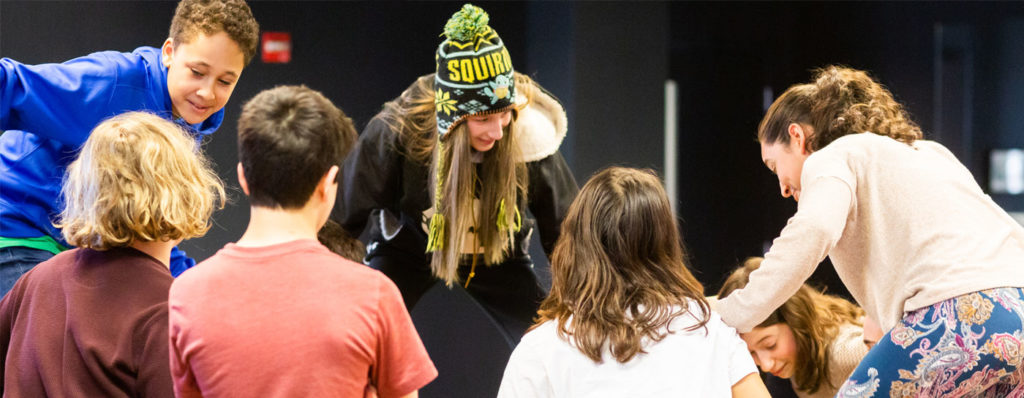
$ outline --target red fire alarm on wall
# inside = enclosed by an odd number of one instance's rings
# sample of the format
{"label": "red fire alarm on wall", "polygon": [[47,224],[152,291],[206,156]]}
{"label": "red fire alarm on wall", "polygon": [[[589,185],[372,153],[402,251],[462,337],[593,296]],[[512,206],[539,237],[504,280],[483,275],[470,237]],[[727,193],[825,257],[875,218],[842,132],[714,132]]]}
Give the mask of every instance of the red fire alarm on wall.
{"label": "red fire alarm on wall", "polygon": [[265,63],[289,63],[291,58],[291,44],[290,33],[286,32],[262,32],[262,61]]}

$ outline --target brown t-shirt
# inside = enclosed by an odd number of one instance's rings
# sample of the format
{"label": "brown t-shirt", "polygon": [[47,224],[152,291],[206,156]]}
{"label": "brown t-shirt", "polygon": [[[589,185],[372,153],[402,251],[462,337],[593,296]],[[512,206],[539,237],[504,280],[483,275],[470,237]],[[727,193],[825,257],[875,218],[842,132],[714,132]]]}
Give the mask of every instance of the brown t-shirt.
{"label": "brown t-shirt", "polygon": [[140,251],[130,248],[116,248],[106,251],[79,249],[64,252],[38,265],[21,277],[0,304],[0,353],[6,359],[0,368],[4,376],[3,394],[14,397],[173,397],[167,342],[167,295],[173,278],[164,264]]}

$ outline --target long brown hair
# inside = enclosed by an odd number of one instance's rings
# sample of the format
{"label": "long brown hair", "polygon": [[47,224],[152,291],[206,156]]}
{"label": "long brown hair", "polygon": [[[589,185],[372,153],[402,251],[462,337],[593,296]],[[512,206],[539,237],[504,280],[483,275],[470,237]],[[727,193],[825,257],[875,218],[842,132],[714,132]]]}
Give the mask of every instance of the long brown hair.
{"label": "long brown hair", "polygon": [[434,74],[429,74],[420,77],[396,98],[384,104],[382,111],[375,117],[386,123],[393,132],[397,133],[397,141],[404,156],[425,166],[429,165],[432,153],[436,145],[437,131],[435,108],[433,93]]}
{"label": "long brown hair", "polygon": [[[595,362],[602,362],[602,351],[606,346],[617,361],[625,363],[643,351],[643,340],[660,341],[669,333],[665,328],[675,317],[690,313],[697,322],[686,330],[695,330],[704,326],[710,317],[708,304],[703,295],[703,287],[688,270],[685,263],[685,250],[666,194],[658,177],[650,170],[610,167],[596,174],[586,183],[570,207],[551,259],[552,289],[541,305],[535,326],[550,320],[557,320],[559,337],[571,340],[580,351]],[[700,314],[692,313],[690,303],[694,303]]]}
{"label": "long brown hair", "polygon": [[[481,163],[474,163],[468,128],[464,122],[453,128],[439,147],[437,137],[436,111],[433,88],[434,73],[420,77],[396,99],[385,104],[381,113],[375,116],[383,121],[397,134],[398,149],[410,160],[430,167],[432,196],[437,195],[436,178],[441,177],[440,193],[442,198],[439,208],[434,209],[445,217],[443,248],[433,251],[431,265],[434,275],[450,284],[458,280],[458,265],[466,260],[463,250],[464,245],[473,245],[472,239],[476,239],[476,247],[482,248],[482,257],[486,265],[495,265],[505,260],[511,249],[512,233],[522,215],[516,210],[528,195],[528,172],[521,155],[516,121],[514,117],[505,130],[503,139],[497,141],[492,149],[482,154]],[[526,102],[517,103],[519,107],[525,106],[534,94],[535,84],[528,76],[515,73],[517,95],[526,97]],[[479,198],[479,214],[473,209],[474,198]],[[473,230],[476,234],[456,233]]]}
{"label": "long brown hair", "polygon": [[[865,315],[863,310],[845,299],[825,294],[804,283],[796,293],[757,327],[766,327],[778,324],[785,324],[792,330],[797,346],[797,359],[793,380],[799,390],[815,393],[826,383],[834,389],[839,386],[832,386],[828,376],[830,372],[830,357],[829,350],[833,341],[839,333],[839,327],[844,324],[863,325],[861,318]],[[750,273],[759,268],[763,258],[753,257],[748,259],[726,279],[718,294],[718,298],[725,298],[734,291],[742,288],[748,284]]]}
{"label": "long brown hair", "polygon": [[866,72],[840,66],[829,66],[815,71],[814,82],[795,85],[786,90],[770,107],[759,125],[758,132],[759,141],[766,144],[780,143],[789,144],[788,126],[793,122],[812,126],[812,132],[807,139],[807,148],[810,152],[819,150],[838,138],[846,135],[867,132],[889,137],[908,144],[923,137],[921,130],[911,119],[903,107],[886,88],[871,78]]}

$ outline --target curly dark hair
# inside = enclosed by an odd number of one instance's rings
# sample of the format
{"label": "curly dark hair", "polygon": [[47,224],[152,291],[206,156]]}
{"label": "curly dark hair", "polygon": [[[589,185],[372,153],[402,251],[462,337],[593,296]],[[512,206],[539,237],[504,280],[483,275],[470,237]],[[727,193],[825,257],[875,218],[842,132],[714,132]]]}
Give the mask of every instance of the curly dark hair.
{"label": "curly dark hair", "polygon": [[199,33],[210,35],[223,31],[237,44],[243,53],[246,65],[255,57],[258,45],[259,26],[252,14],[251,10],[244,0],[181,0],[178,5],[171,23],[169,35],[175,46],[181,43],[188,43],[195,39]]}
{"label": "curly dark hair", "polygon": [[923,137],[921,130],[911,119],[903,107],[886,88],[871,78],[866,72],[841,66],[829,66],[815,71],[814,80],[810,83],[791,86],[770,107],[758,128],[758,140],[767,144],[778,142],[788,145],[787,127],[792,123],[799,123],[811,126],[813,132],[807,139],[807,148],[810,152],[819,150],[838,138],[851,134],[870,132],[910,144]]}

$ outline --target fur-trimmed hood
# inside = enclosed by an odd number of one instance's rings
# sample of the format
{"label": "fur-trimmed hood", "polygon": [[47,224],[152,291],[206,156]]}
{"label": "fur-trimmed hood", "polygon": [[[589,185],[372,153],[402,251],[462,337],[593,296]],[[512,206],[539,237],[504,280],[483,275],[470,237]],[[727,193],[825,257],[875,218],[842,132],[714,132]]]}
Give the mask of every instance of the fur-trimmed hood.
{"label": "fur-trimmed hood", "polygon": [[551,94],[538,85],[534,89],[534,98],[528,99],[521,95],[517,100],[517,105],[522,106],[519,110],[513,133],[517,134],[523,161],[528,162],[536,161],[550,156],[556,152],[567,133],[568,124],[566,112],[560,102]]}

